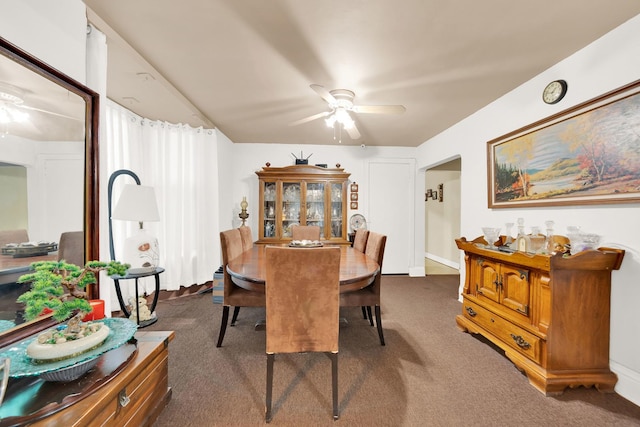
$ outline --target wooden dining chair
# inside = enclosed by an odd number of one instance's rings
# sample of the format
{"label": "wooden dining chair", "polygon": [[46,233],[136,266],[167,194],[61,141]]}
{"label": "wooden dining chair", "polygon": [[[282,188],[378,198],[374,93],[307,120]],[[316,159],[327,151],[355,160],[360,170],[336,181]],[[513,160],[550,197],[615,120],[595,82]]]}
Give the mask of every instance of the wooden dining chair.
{"label": "wooden dining chair", "polygon": [[319,226],[304,226],[298,225],[296,226],[292,226],[291,228],[292,240],[320,240],[321,231]]}
{"label": "wooden dining chair", "polygon": [[333,417],[336,421],[339,417],[338,404],[338,357],[339,319],[339,292],[340,251],[339,247],[297,248],[267,246],[265,250],[266,262],[266,343],[267,365],[266,392],[266,421],[270,423],[272,415],[273,364],[276,353],[324,352],[330,356],[332,368],[332,387]]}
{"label": "wooden dining chair", "polygon": [[365,253],[366,249],[367,239],[368,239],[369,231],[365,229],[358,229],[355,234],[353,245],[353,248],[363,253]]}
{"label": "wooden dining chair", "polygon": [[373,317],[371,311],[371,307],[375,308],[376,325],[381,345],[385,345],[381,319],[380,298],[381,276],[385,245],[386,245],[387,236],[374,232],[369,232],[365,253],[369,257],[375,260],[379,265],[379,270],[372,284],[359,290],[346,292],[340,294],[340,305],[350,307],[366,307],[367,316],[372,327],[373,325]]}
{"label": "wooden dining chair", "polygon": [[253,241],[252,232],[250,227],[248,226],[241,226],[239,228],[241,236],[243,251],[246,251],[252,248],[254,244]]}
{"label": "wooden dining chair", "polygon": [[265,307],[265,294],[251,291],[242,288],[234,284],[226,268],[229,261],[240,255],[243,251],[243,245],[241,232],[238,228],[220,232],[221,249],[223,261],[223,311],[218,340],[216,346],[221,347],[227,327],[230,307],[234,306],[234,311],[231,323],[234,327],[239,313],[240,307]]}

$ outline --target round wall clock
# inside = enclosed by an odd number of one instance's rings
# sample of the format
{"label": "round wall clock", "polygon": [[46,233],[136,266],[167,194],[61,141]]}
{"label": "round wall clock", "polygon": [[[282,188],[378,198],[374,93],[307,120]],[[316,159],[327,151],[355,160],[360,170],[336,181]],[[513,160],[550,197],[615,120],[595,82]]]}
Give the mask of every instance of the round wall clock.
{"label": "round wall clock", "polygon": [[560,101],[565,95],[567,91],[568,86],[566,80],[556,80],[548,84],[543,91],[542,98],[545,103],[550,104],[554,104]]}
{"label": "round wall clock", "polygon": [[359,229],[362,228],[366,229],[366,221],[363,215],[359,214],[355,214],[350,217],[349,224],[351,228],[354,232]]}

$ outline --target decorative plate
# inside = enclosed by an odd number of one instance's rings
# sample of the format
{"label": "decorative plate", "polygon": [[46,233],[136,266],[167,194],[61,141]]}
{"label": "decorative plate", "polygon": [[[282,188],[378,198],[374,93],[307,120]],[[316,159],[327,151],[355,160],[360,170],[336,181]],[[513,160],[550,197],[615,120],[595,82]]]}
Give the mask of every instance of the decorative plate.
{"label": "decorative plate", "polygon": [[349,224],[351,228],[354,232],[359,229],[361,228],[365,229],[367,228],[366,221],[365,217],[363,215],[359,214],[355,214],[350,217]]}
{"label": "decorative plate", "polygon": [[316,247],[322,247],[323,243],[319,241],[315,240],[292,240],[289,245],[291,247],[311,248]]}
{"label": "decorative plate", "polygon": [[18,378],[32,376],[36,376],[82,364],[97,358],[106,352],[116,348],[124,344],[134,335],[137,330],[137,324],[129,319],[121,318],[106,318],[98,321],[107,325],[111,330],[109,335],[101,346],[74,357],[53,362],[41,363],[35,363],[27,356],[26,351],[27,346],[38,337],[33,336],[12,345],[0,353],[0,357],[7,357],[11,359],[10,372],[10,377]]}

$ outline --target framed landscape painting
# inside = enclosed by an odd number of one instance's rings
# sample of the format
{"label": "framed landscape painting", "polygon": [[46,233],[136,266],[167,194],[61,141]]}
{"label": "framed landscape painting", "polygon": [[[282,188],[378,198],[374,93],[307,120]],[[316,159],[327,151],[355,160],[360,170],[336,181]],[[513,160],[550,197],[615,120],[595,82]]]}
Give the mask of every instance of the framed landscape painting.
{"label": "framed landscape painting", "polygon": [[640,80],[487,143],[488,178],[488,208],[503,208],[621,203],[640,203]]}

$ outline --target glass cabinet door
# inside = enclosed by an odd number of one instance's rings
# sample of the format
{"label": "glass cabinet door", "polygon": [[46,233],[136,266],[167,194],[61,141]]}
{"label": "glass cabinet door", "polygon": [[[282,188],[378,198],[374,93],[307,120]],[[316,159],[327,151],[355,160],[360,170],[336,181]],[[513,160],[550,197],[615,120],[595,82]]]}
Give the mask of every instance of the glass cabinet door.
{"label": "glass cabinet door", "polygon": [[291,237],[291,226],[299,225],[300,221],[301,201],[301,186],[299,182],[291,183],[284,182],[282,185],[282,207],[281,205],[282,218],[281,227],[282,225],[281,236],[284,237]]}
{"label": "glass cabinet door", "polygon": [[263,203],[264,203],[263,210],[263,214],[264,218],[262,218],[264,229],[264,238],[276,238],[276,182],[264,182]]}
{"label": "glass cabinet door", "polygon": [[331,183],[331,192],[330,196],[331,200],[331,238],[339,238],[343,237],[342,235],[343,223],[342,225],[343,218],[342,211],[343,213],[342,191],[343,183]]}
{"label": "glass cabinet door", "polygon": [[321,238],[324,238],[325,197],[325,183],[314,183],[308,182],[306,186],[306,225],[319,226],[321,231]]}

